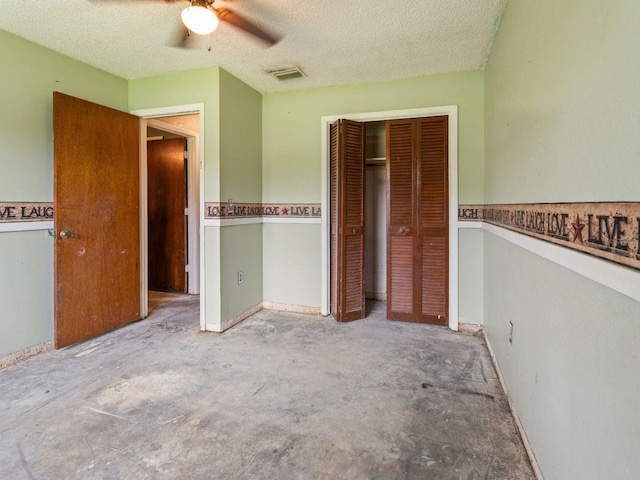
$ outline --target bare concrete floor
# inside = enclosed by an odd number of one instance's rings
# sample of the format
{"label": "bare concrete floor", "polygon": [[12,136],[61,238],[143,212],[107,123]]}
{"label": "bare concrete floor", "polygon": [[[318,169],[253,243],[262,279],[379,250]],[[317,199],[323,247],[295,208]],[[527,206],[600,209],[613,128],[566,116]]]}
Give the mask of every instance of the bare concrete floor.
{"label": "bare concrete floor", "polygon": [[436,327],[384,320],[384,304],[373,303],[367,319],[343,325],[318,316],[262,311],[222,335],[198,332],[198,297],[153,295],[153,312],[150,318],[85,343],[42,355],[0,372],[0,479],[533,479],[533,474],[481,335],[458,334]]}

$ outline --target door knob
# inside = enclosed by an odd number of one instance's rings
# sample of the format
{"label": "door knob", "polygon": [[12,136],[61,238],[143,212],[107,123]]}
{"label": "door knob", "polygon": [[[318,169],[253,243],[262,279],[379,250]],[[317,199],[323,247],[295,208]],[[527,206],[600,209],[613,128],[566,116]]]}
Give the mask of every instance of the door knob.
{"label": "door knob", "polygon": [[69,230],[62,230],[60,233],[60,237],[63,238],[73,238],[78,239],[79,237],[78,235],[68,231]]}

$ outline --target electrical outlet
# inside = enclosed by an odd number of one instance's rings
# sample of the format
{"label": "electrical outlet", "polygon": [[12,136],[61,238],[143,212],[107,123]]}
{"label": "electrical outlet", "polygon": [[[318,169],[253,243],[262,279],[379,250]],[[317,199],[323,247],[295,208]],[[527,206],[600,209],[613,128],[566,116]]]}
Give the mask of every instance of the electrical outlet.
{"label": "electrical outlet", "polygon": [[513,342],[513,324],[510,320],[509,325],[509,332],[508,339],[510,344],[514,343]]}
{"label": "electrical outlet", "polygon": [[243,283],[243,273],[242,271],[238,271],[238,285],[244,284]]}

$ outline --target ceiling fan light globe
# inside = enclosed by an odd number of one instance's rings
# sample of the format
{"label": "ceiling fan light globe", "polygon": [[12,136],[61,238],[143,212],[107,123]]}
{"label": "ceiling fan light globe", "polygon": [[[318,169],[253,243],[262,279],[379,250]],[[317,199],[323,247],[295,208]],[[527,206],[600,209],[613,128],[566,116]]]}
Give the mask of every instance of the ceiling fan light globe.
{"label": "ceiling fan light globe", "polygon": [[218,25],[218,18],[212,10],[201,6],[189,6],[182,11],[181,17],[184,24],[191,32],[202,35],[208,34],[214,31]]}

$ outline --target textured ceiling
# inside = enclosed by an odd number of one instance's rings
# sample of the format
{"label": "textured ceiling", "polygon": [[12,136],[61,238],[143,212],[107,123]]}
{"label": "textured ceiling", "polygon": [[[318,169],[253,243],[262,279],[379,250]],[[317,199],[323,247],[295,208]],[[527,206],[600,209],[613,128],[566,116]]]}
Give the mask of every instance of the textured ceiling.
{"label": "textured ceiling", "polygon": [[[207,51],[207,37],[191,38],[192,49],[170,47],[184,31],[179,18],[185,2],[168,3],[161,0],[0,0],[0,28],[126,79],[132,79],[219,65],[262,93],[394,79],[483,68],[493,40],[506,0],[407,0],[380,2],[369,0],[216,0],[215,7],[225,6],[273,32],[283,35],[283,40],[270,48],[243,32],[223,22],[211,36],[212,51]],[[301,79],[280,81],[265,73],[270,70],[299,65],[308,76]]]}

